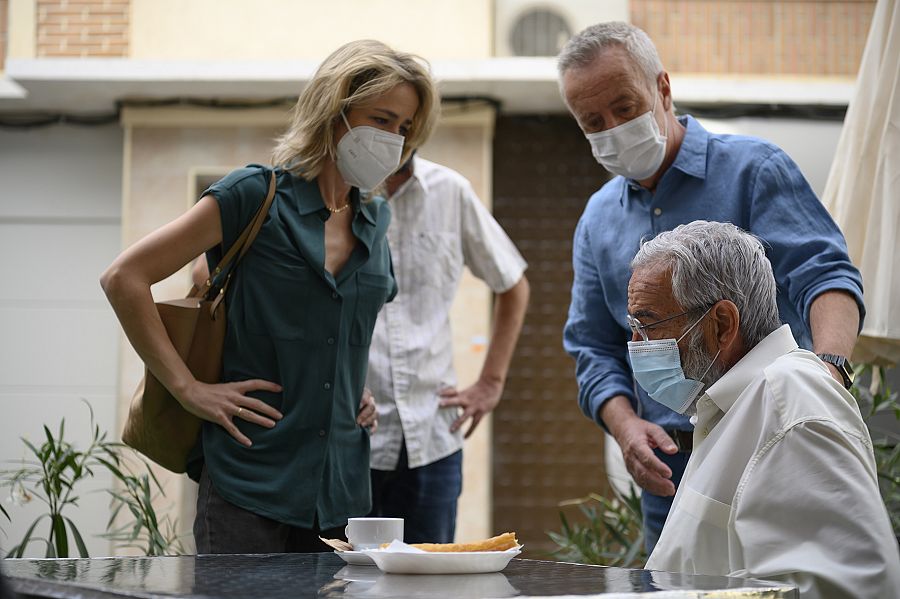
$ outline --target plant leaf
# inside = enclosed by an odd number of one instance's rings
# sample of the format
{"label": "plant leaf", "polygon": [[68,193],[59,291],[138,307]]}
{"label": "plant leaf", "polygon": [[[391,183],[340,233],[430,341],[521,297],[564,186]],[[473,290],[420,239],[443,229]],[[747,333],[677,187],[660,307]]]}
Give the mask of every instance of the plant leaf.
{"label": "plant leaf", "polygon": [[23,557],[24,552],[38,523],[48,516],[44,514],[35,519],[25,533],[20,543],[16,548],[15,554],[10,556],[18,558]]}
{"label": "plant leaf", "polygon": [[84,558],[88,558],[89,556],[86,546],[81,535],[73,521],[67,517],[65,519],[72,533],[76,545],[79,552],[80,557]]}
{"label": "plant leaf", "polygon": [[68,557],[68,535],[66,531],[65,524],[62,516],[58,514],[51,515],[52,531],[51,538],[55,541],[56,549],[57,549],[55,557]]}
{"label": "plant leaf", "polygon": [[31,442],[24,438],[20,438],[26,446],[35,456],[39,456],[40,452],[38,450]]}

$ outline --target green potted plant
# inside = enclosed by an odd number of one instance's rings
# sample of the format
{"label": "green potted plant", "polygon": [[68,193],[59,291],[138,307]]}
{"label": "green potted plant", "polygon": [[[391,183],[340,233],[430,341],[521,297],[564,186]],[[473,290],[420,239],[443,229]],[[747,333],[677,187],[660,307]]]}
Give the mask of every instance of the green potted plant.
{"label": "green potted plant", "polygon": [[869,364],[861,364],[855,368],[854,384],[851,391],[857,400],[863,417],[869,428],[872,439],[880,490],[889,515],[895,536],[900,540],[900,403],[898,403],[898,394],[891,389],[888,383],[888,371],[885,367]]}
{"label": "green potted plant", "polygon": [[[103,536],[123,547],[138,547],[147,555],[159,555],[181,552],[182,548],[175,530],[176,524],[166,516],[160,519],[151,503],[155,496],[164,495],[161,485],[147,464],[137,456],[133,460],[126,459],[131,451],[119,442],[111,441],[95,422],[92,407],[85,401],[90,413],[91,440],[86,449],[81,450],[65,439],[65,418],[61,421],[55,435],[46,424],[43,428],[45,439],[39,445],[23,438],[23,442],[31,456],[23,461],[21,467],[0,472],[0,486],[9,488],[10,500],[19,506],[35,500],[46,505],[46,511],[32,521],[20,541],[8,553],[7,557],[22,557],[32,543],[44,544],[46,557],[68,557],[76,552],[79,557],[89,557],[82,533],[70,516],[73,507],[77,507],[82,483],[101,469],[110,472],[120,488],[111,490],[112,514]],[[119,516],[124,509],[133,519],[115,527]],[[11,514],[0,505],[4,516],[11,521]],[[130,463],[139,464],[143,471],[136,472]]]}
{"label": "green potted plant", "polygon": [[559,507],[577,506],[582,517],[580,521],[570,521],[561,509],[560,516],[562,527],[559,532],[547,532],[558,547],[553,553],[554,557],[562,561],[622,567],[642,568],[647,558],[644,546],[640,497],[632,486],[627,497],[619,495],[609,498],[593,493],[585,497],[561,502]]}

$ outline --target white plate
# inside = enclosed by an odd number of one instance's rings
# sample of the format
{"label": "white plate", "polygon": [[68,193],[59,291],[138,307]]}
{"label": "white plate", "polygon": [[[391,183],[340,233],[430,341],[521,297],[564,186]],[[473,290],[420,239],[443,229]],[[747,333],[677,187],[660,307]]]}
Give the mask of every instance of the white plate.
{"label": "white plate", "polygon": [[504,569],[512,558],[520,553],[519,549],[494,552],[436,552],[414,553],[379,550],[367,550],[363,552],[373,560],[380,570],[388,573],[409,574],[468,574],[498,572]]}
{"label": "white plate", "polygon": [[371,558],[362,551],[338,551],[336,550],[333,552],[343,559],[348,565],[367,566],[374,566],[375,564]]}

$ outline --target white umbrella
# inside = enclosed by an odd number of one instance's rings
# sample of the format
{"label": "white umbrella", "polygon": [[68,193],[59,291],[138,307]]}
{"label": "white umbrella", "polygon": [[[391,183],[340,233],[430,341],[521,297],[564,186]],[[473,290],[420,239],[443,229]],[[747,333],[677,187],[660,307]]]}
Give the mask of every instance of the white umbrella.
{"label": "white umbrella", "polygon": [[852,359],[888,366],[900,363],[900,219],[900,3],[896,0],[878,0],[858,74],[855,93],[850,103],[822,201],[845,234],[851,258],[863,275],[867,316]]}

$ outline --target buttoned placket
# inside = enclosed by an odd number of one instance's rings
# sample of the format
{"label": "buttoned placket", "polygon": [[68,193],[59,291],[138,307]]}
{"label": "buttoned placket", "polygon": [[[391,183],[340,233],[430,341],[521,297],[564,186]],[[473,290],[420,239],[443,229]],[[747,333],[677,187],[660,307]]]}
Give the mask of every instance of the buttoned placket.
{"label": "buttoned placket", "polygon": [[[324,339],[325,344],[332,349],[333,357],[333,362],[327,371],[332,375],[322,382],[322,391],[329,400],[327,404],[329,408],[323,418],[322,427],[318,432],[318,436],[327,442],[332,423],[334,413],[333,409],[334,395],[337,390],[338,365],[341,361],[341,353],[342,349],[337,343],[337,338],[346,305],[342,294],[339,290],[340,286],[349,283],[353,275],[365,262],[371,250],[372,232],[362,222],[366,217],[361,213],[362,209],[357,209],[351,224],[351,230],[358,242],[347,261],[336,278],[324,268],[324,252],[322,256],[322,262],[316,266],[325,282],[331,289],[331,298],[341,304],[337,314],[337,322],[333,325],[334,332]],[[324,215],[323,223],[329,215]]]}
{"label": "buttoned placket", "polygon": [[670,179],[674,176],[673,172],[674,168],[670,166],[660,179],[652,192],[632,180],[628,181],[626,187],[629,201],[637,201],[646,207],[651,230],[655,236],[668,228],[663,225],[661,218],[666,214],[666,210],[662,206],[669,195],[667,191],[671,185]]}
{"label": "buttoned placket", "polygon": [[635,182],[629,181],[626,185],[627,201],[630,203],[638,203],[646,212],[650,231],[655,235],[659,234],[662,229],[659,223],[658,217],[662,214],[662,209],[654,205],[658,198],[652,193]]}
{"label": "buttoned placket", "polygon": [[[404,350],[405,345],[404,322],[404,294],[398,293],[393,302],[386,304],[384,313],[387,318],[385,324],[388,334],[388,353],[390,358],[393,398],[401,428],[400,433],[392,443],[390,449],[394,468],[397,467],[402,444],[406,441],[408,457],[411,445],[414,451],[419,445],[416,428],[404,420],[405,408],[408,403],[410,388],[410,366],[407,360],[409,352]],[[394,270],[405,283],[410,281],[410,265],[404,260],[413,258],[409,250],[405,251],[398,246],[404,242],[407,231],[399,232],[397,236],[389,236],[389,243],[394,261]],[[396,223],[407,222],[406,213],[415,207],[410,205],[411,198],[403,198],[417,181],[414,176],[404,184],[395,196],[391,205],[396,215]]]}
{"label": "buttoned placket", "polygon": [[[400,371],[404,370],[403,354],[397,350],[401,346],[403,322],[402,311],[403,295],[399,292],[393,301],[384,305],[378,317],[382,322],[387,332],[387,348],[390,369],[391,391],[395,406],[395,408],[401,395],[401,378]],[[398,240],[393,236],[389,236],[388,243],[391,251],[394,270],[399,283],[401,279],[402,260],[398,257],[402,255],[398,250]],[[401,450],[402,434],[402,422],[401,425],[401,434],[392,439],[388,450],[394,461],[392,465],[394,469]],[[398,419],[400,414],[399,408],[396,408]],[[376,396],[376,405],[379,400]]]}

